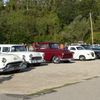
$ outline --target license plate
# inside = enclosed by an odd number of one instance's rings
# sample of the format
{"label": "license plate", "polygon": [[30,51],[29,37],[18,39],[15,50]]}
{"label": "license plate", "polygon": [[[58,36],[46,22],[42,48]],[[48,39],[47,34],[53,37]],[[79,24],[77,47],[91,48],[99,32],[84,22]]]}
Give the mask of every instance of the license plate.
{"label": "license plate", "polygon": [[32,63],[37,63],[37,60],[32,60]]}

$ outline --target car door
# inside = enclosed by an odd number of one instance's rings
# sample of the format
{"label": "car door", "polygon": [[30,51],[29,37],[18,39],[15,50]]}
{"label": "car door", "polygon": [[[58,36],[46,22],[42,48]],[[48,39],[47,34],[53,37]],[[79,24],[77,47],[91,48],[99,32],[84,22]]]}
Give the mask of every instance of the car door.
{"label": "car door", "polygon": [[74,47],[69,47],[69,50],[74,53],[73,56],[74,59],[78,59],[78,53],[76,48]]}

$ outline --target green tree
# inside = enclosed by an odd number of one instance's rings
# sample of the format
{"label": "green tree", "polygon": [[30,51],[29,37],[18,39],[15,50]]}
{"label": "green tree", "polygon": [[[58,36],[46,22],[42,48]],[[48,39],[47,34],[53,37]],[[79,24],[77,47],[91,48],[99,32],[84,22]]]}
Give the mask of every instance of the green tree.
{"label": "green tree", "polygon": [[86,40],[87,38],[90,34],[89,15],[89,12],[93,13],[92,14],[93,21],[93,25],[94,31],[100,31],[99,22],[100,24],[100,0],[81,0],[81,2],[78,0],[10,0],[5,7],[2,2],[1,0],[0,3],[0,27],[1,43],[20,43],[25,42],[30,43],[33,41],[48,41],[53,40],[51,41],[66,42],[75,42],[81,40]]}
{"label": "green tree", "polygon": [[58,4],[57,13],[59,17],[61,20],[62,24],[70,24],[70,22],[74,20],[74,19],[77,15],[77,4],[76,0],[65,0],[61,1],[63,0],[57,0],[59,1]]}
{"label": "green tree", "polygon": [[95,0],[81,0],[80,5],[79,3],[80,14],[84,17],[89,18],[89,13],[91,12],[92,13],[92,17],[94,21],[95,21],[99,13],[99,10],[97,5],[98,5],[97,1]]}
{"label": "green tree", "polygon": [[86,18],[82,19],[82,18],[81,14],[80,16],[76,17],[73,22],[69,25],[64,27],[64,30],[62,36],[63,34],[64,39],[66,39],[66,41],[71,43],[72,42],[84,41],[84,39],[89,30],[90,30],[89,25],[89,20],[88,22]]}

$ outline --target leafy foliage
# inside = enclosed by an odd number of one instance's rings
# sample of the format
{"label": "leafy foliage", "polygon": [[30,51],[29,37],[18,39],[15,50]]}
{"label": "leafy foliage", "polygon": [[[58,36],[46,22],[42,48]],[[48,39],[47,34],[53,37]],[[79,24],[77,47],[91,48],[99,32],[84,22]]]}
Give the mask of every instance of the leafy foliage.
{"label": "leafy foliage", "polygon": [[[3,43],[30,43],[34,41],[48,41],[67,42],[69,43],[74,42],[83,41],[87,42],[87,41],[91,43],[91,39],[89,40],[90,35],[91,33],[90,29],[89,14],[91,11],[92,15],[93,23],[93,27],[94,31],[99,32],[100,32],[100,0],[55,0],[9,0],[9,2],[4,6],[2,1],[0,1],[0,42]],[[94,43],[99,43],[100,38],[96,37],[95,37],[94,41],[96,42]]]}
{"label": "leafy foliage", "polygon": [[[75,18],[73,22],[69,25],[64,27],[64,31],[67,32],[63,34],[65,38],[66,35],[66,41],[68,39],[69,42],[74,42],[80,41],[84,41],[85,36],[88,31],[89,31],[89,26],[88,28],[89,24],[89,20],[88,22],[86,18],[83,19],[82,16],[79,16]],[[71,41],[69,41],[69,40],[70,40]]]}

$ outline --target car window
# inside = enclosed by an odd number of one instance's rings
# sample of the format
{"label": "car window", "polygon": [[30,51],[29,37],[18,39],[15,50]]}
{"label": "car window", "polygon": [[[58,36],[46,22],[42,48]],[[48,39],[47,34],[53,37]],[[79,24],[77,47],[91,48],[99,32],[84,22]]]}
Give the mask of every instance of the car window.
{"label": "car window", "polygon": [[2,52],[10,52],[10,47],[3,47]]}
{"label": "car window", "polygon": [[81,46],[88,50],[92,49],[91,48],[90,45],[83,45]]}
{"label": "car window", "polygon": [[100,48],[92,48],[92,50],[100,50]]}
{"label": "car window", "polygon": [[50,48],[57,49],[59,48],[59,44],[55,43],[51,43],[50,46]]}
{"label": "car window", "polygon": [[77,50],[73,47],[71,47],[70,50]]}
{"label": "car window", "polygon": [[26,46],[12,46],[11,48],[11,52],[15,52],[22,51],[26,51],[28,50],[24,47]]}
{"label": "car window", "polygon": [[84,50],[84,47],[76,47],[78,51],[79,50]]}
{"label": "car window", "polygon": [[48,44],[41,44],[38,46],[42,49],[44,49],[48,48]]}

